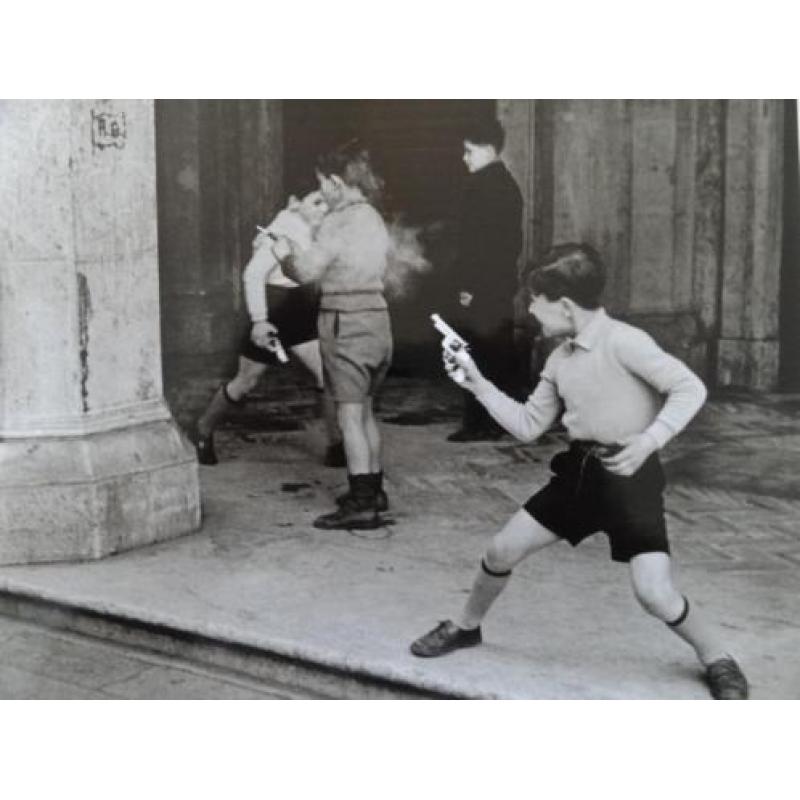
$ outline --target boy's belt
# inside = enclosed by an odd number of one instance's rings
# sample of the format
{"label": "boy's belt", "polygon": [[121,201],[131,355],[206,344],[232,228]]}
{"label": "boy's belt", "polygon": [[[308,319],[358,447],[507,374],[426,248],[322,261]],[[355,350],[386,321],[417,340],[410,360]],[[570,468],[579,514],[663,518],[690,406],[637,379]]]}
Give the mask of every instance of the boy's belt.
{"label": "boy's belt", "polygon": [[570,443],[570,449],[576,451],[580,456],[585,457],[593,456],[598,458],[611,456],[621,451],[625,446],[617,443],[607,444],[591,440],[572,440]]}

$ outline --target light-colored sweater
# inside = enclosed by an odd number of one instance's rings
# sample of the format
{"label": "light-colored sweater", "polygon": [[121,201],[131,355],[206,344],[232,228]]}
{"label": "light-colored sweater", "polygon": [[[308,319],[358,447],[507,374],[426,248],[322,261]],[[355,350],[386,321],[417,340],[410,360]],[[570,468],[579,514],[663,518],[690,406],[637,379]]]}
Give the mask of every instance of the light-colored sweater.
{"label": "light-colored sweater", "polygon": [[320,310],[354,311],[383,309],[387,307],[383,292],[389,245],[389,236],[382,218],[372,206],[365,201],[351,203],[330,211],[323,221],[311,246],[305,249],[296,249],[294,255],[283,266],[285,274],[301,283],[319,281],[321,292]]}
{"label": "light-colored sweater", "polygon": [[649,335],[640,329],[609,317],[602,308],[577,337],[558,346],[547,360],[538,385],[525,403],[520,403],[507,396],[487,381],[481,385],[476,395],[497,422],[522,441],[532,441],[550,428],[563,413],[562,421],[571,440],[591,440],[606,444],[618,442],[628,436],[645,432],[651,435],[660,448],[684,428],[699,410],[707,396],[706,388],[697,376],[679,360],[662,350]]}

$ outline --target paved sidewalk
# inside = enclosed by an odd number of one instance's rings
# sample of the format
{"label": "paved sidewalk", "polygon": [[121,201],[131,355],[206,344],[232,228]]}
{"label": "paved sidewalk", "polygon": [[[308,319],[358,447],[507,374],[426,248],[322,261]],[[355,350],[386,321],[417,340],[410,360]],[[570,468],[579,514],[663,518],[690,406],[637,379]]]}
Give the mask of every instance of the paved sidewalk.
{"label": "paved sidewalk", "polygon": [[[311,527],[312,518],[331,507],[332,498],[343,486],[344,473],[318,466],[323,443],[319,424],[306,431],[264,432],[232,429],[220,435],[220,466],[202,469],[205,525],[199,534],[94,563],[1,568],[0,587],[270,649],[274,652],[466,697],[551,698],[707,698],[690,650],[659,623],[641,612],[631,594],[626,567],[609,562],[604,536],[598,536],[575,549],[560,543],[524,563],[484,627],[485,646],[431,661],[411,657],[408,642],[460,607],[487,539],[547,475],[548,459],[562,443],[557,433],[526,447],[507,438],[494,443],[454,445],[443,440],[454,424],[459,399],[446,387],[392,382],[381,408],[386,438],[386,471],[395,524],[373,532],[322,532]],[[794,468],[800,449],[800,426],[791,398],[732,399],[709,406],[692,429],[664,453],[673,481],[666,500],[680,586],[725,634],[751,680],[753,698],[800,698],[800,489]]]}

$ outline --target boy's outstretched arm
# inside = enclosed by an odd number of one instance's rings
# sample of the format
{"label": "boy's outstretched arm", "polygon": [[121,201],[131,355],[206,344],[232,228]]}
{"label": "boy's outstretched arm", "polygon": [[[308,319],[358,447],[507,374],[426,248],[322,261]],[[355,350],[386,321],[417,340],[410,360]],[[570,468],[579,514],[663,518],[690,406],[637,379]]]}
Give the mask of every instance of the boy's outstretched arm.
{"label": "boy's outstretched arm", "polygon": [[516,438],[524,442],[534,441],[551,427],[562,413],[562,402],[549,375],[546,367],[534,392],[530,395],[525,403],[520,403],[504,393],[482,375],[471,358],[460,359],[456,356],[456,361],[465,371],[465,380],[460,385],[474,395],[486,408],[495,421]]}

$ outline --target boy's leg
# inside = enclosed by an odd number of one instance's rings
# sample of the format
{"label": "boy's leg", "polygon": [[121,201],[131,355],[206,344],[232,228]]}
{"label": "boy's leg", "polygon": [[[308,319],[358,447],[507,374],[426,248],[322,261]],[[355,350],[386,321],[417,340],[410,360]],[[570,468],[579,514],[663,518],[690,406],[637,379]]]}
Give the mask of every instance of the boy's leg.
{"label": "boy's leg", "polygon": [[363,421],[364,429],[368,444],[369,454],[369,472],[374,474],[381,473],[381,435],[374,415],[373,404],[373,397],[367,396],[363,405]]}
{"label": "boy's leg", "polygon": [[[707,670],[707,674],[714,696],[733,694],[728,699],[747,696],[746,680],[716,633],[697,610],[691,607],[688,600],[678,592],[673,582],[670,556],[662,552],[650,552],[634,556],[630,561],[631,579],[636,597],[646,611],[667,624],[676,634],[693,648],[699,660]],[[727,685],[720,687],[715,686],[715,674],[720,672],[720,667],[722,672],[722,682]]]}
{"label": "boy's leg", "polygon": [[218,424],[226,417],[255,385],[267,366],[243,356],[239,356],[239,369],[234,379],[227,384],[223,384],[217,389],[208,406],[196,423],[196,446],[199,462],[211,466],[217,463],[217,458],[214,450],[213,433]]}
{"label": "boy's leg", "polygon": [[364,422],[364,403],[342,402],[337,404],[337,418],[343,435],[348,471],[352,476],[370,473],[370,445]]}
{"label": "boy's leg", "polygon": [[349,492],[343,498],[339,510],[318,517],[313,523],[315,527],[323,529],[374,529],[382,524],[376,504],[376,489],[372,476],[369,472],[370,454],[369,443],[364,426],[364,418],[363,403],[351,402],[338,402],[337,409],[339,422],[343,435],[348,471]]}
{"label": "boy's leg", "polygon": [[315,527],[326,529],[373,529],[383,525],[377,506],[377,488],[371,469],[373,447],[381,445],[376,426],[368,432],[368,422],[373,419],[371,409],[364,410],[376,383],[373,372],[385,358],[386,343],[381,335],[381,324],[385,324],[388,333],[388,315],[384,313],[376,317],[377,312],[351,313],[321,311],[319,321],[320,343],[326,378],[330,383],[337,405],[337,414],[344,441],[350,491],[340,499],[340,510],[320,517],[314,523]]}
{"label": "boy's leg", "polygon": [[442,655],[455,649],[480,643],[481,638],[479,625],[508,582],[514,567],[532,553],[558,541],[559,537],[544,527],[525,510],[521,508],[492,540],[483,557],[469,596],[455,623],[447,620],[411,645],[411,652],[417,656],[430,657]]}
{"label": "boy's leg", "polygon": [[[388,511],[389,505],[387,496],[383,486],[383,472],[381,466],[381,437],[374,413],[372,397],[368,396],[364,401],[363,415],[364,425],[369,451],[369,474],[375,493],[376,510],[382,513]],[[351,496],[351,492],[349,491],[335,498],[337,505],[342,506]]]}
{"label": "boy's leg", "polygon": [[321,411],[325,426],[329,447],[342,446],[342,437],[337,418],[336,405],[330,392],[324,385],[322,363],[318,340],[304,342],[294,345],[289,348],[292,353],[309,371],[315,378],[317,390],[321,393]]}
{"label": "boy's leg", "polygon": [[267,371],[267,365],[259,362],[254,361],[244,356],[239,356],[239,366],[237,374],[225,387],[228,398],[234,402],[239,402],[245,398],[256,386],[260,377]]}

